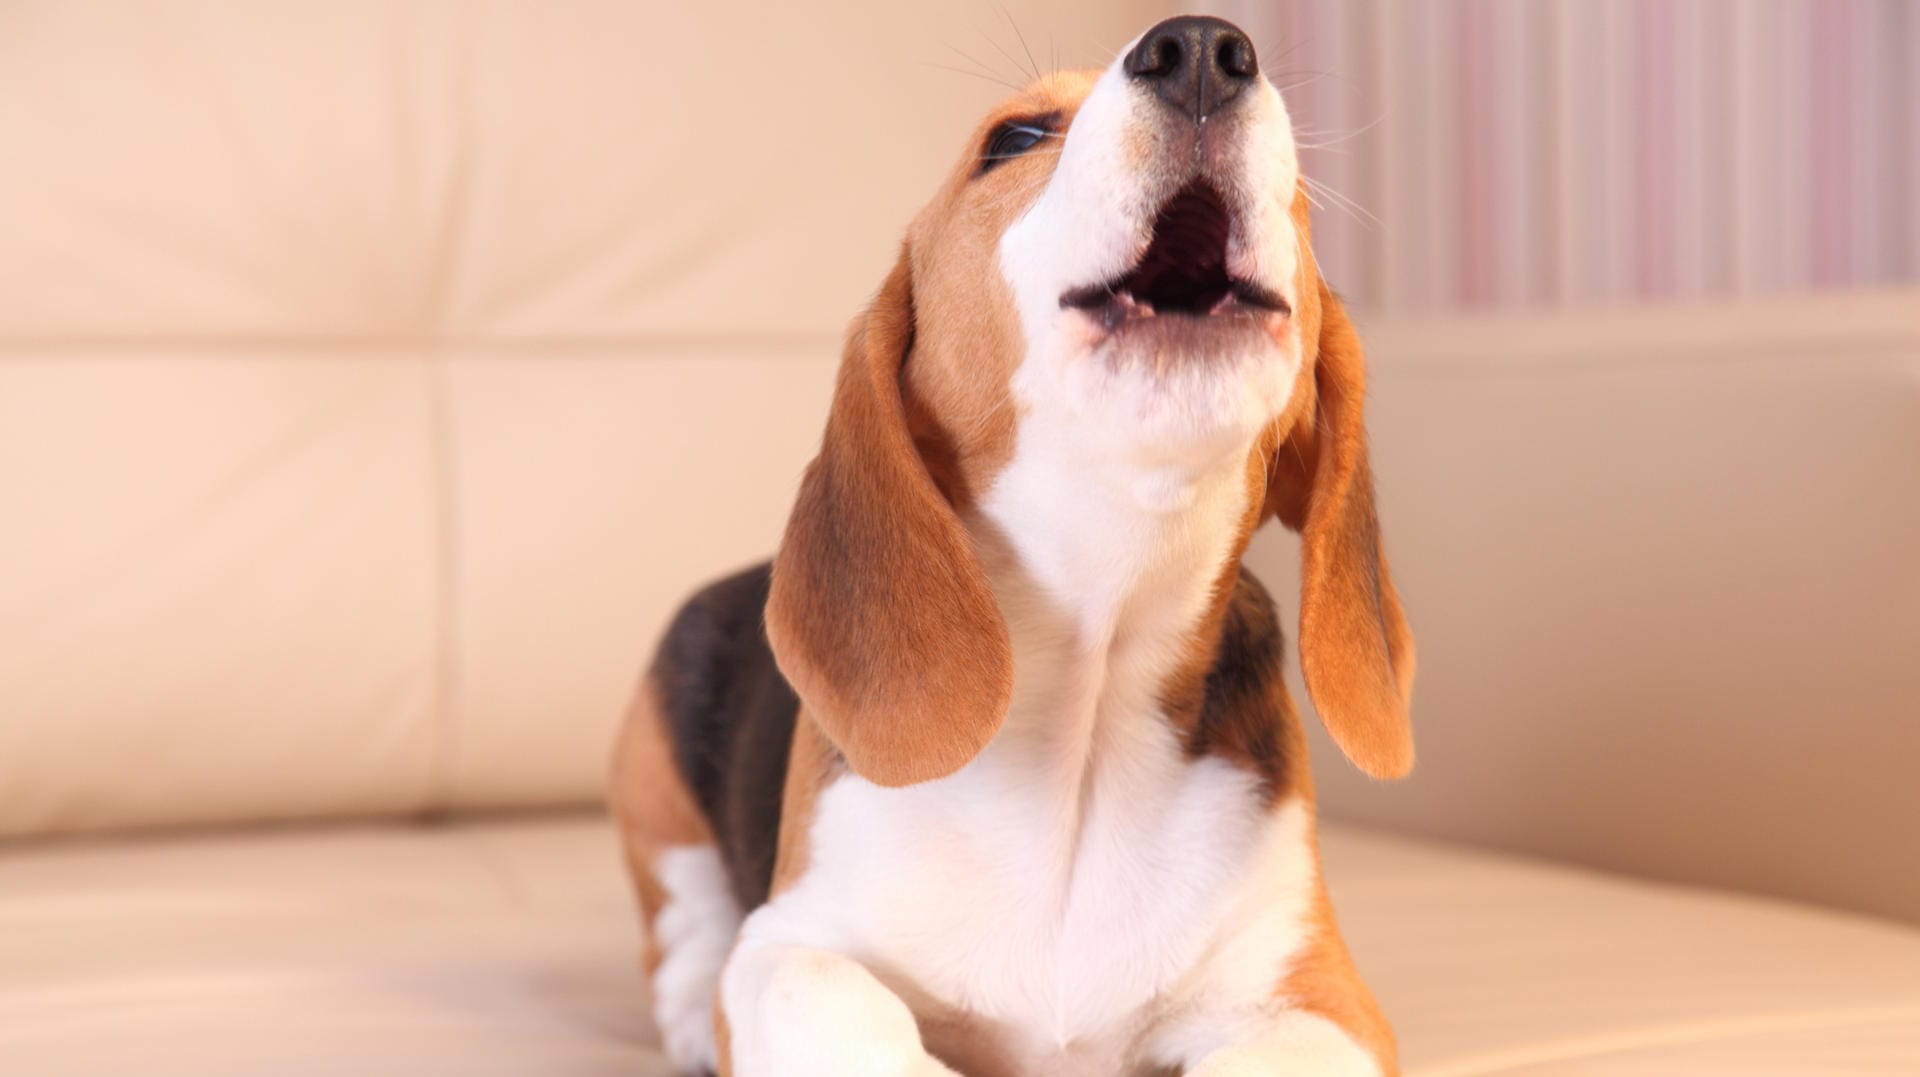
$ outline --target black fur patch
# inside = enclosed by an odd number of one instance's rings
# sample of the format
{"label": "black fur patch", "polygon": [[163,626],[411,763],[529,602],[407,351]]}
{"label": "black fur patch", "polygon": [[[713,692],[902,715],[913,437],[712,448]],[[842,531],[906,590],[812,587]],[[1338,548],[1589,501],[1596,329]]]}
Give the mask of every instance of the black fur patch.
{"label": "black fur patch", "polygon": [[769,590],[770,564],[763,563],[707,586],[690,599],[677,614],[660,647],[653,669],[677,766],[715,834],[737,899],[747,911],[765,902],[771,889],[786,772],[799,701],[775,664],[763,623]]}
{"label": "black fur patch", "polygon": [[[763,626],[771,566],[763,563],[704,587],[679,610],[662,643],[652,669],[678,768],[714,832],[737,899],[747,911],[765,903],[771,889],[785,780],[799,700],[776,666]],[[1246,762],[1260,775],[1265,792],[1276,799],[1288,789],[1290,723],[1298,723],[1281,683],[1284,640],[1273,601],[1258,580],[1242,569],[1223,619],[1221,635],[1204,683],[1204,697],[1185,746],[1192,756],[1216,754]]]}
{"label": "black fur patch", "polygon": [[1205,680],[1203,702],[1187,746],[1192,755],[1220,754],[1246,761],[1260,775],[1267,795],[1277,797],[1286,790],[1289,764],[1287,723],[1297,721],[1282,684],[1284,640],[1273,600],[1259,581],[1242,567],[1223,620],[1221,636]]}

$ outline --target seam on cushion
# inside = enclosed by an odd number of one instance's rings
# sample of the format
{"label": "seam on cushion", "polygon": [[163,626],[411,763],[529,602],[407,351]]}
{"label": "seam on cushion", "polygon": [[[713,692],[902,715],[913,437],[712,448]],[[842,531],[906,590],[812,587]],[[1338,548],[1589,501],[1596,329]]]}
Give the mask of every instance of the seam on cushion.
{"label": "seam on cushion", "polygon": [[753,332],[642,331],[633,333],[525,335],[506,333],[479,335],[446,334],[340,335],[294,333],[236,334],[135,334],[104,336],[0,336],[0,363],[45,361],[53,357],[129,358],[156,352],[183,352],[195,357],[255,358],[264,351],[279,353],[276,357],[330,359],[344,353],[463,353],[477,358],[512,357],[535,350],[548,359],[591,358],[668,359],[735,351],[764,355],[770,352],[794,352],[815,359],[823,346],[838,354],[840,335],[829,331]]}
{"label": "seam on cushion", "polygon": [[1855,1009],[1762,1015],[1666,1026],[1656,1026],[1566,1039],[1490,1052],[1452,1061],[1406,1068],[1407,1077],[1489,1077],[1535,1065],[1612,1055],[1651,1048],[1697,1044],[1776,1032],[1840,1028],[1910,1019],[1920,1020],[1920,1001]]}
{"label": "seam on cushion", "polygon": [[[460,583],[463,574],[458,485],[459,463],[446,329],[473,204],[475,137],[472,103],[475,68],[481,47],[478,22],[467,20],[450,44],[450,78],[456,114],[450,117],[455,130],[444,193],[424,277],[420,322],[414,334],[427,338],[431,398],[430,431],[434,478],[436,615],[435,704],[424,805],[429,812],[444,809],[450,798],[459,734]],[[395,14],[389,41],[403,43],[390,52],[388,73],[402,99],[407,98],[409,47],[416,44],[406,19]],[[396,158],[409,174],[427,155],[410,123],[395,125]]]}
{"label": "seam on cushion", "polygon": [[436,350],[426,366],[429,395],[428,447],[432,475],[435,612],[433,651],[434,702],[429,734],[428,767],[422,792],[421,811],[434,812],[446,807],[457,741],[458,627],[461,545],[458,539],[457,466],[449,371],[443,355]]}

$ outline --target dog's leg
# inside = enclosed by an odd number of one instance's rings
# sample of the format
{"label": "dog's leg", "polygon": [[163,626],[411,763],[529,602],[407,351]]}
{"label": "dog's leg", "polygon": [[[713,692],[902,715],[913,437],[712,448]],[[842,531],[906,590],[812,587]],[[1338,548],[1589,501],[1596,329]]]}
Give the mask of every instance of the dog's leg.
{"label": "dog's leg", "polygon": [[813,947],[743,940],[729,961],[722,981],[723,1023],[730,1031],[729,1070],[723,1077],[955,1077],[955,1073],[925,1050],[911,1009],[867,969],[846,956]]}
{"label": "dog's leg", "polygon": [[[1315,881],[1303,921],[1304,941],[1279,961],[1282,971],[1270,994],[1262,998],[1244,998],[1217,1014],[1196,1013],[1169,1043],[1179,1045],[1169,1052],[1183,1077],[1277,1077],[1289,1074],[1323,1074],[1338,1077],[1398,1077],[1398,1045],[1372,993],[1359,975],[1337,925],[1325,887]],[[1238,982],[1258,985],[1266,975],[1259,970],[1271,954],[1244,968]],[[1246,947],[1239,952],[1250,956],[1256,948]]]}
{"label": "dog's leg", "polygon": [[610,794],[629,872],[639,897],[644,931],[642,962],[651,986],[653,1014],[668,1056],[679,1073],[688,1074],[714,1073],[718,1066],[713,1027],[713,1005],[720,974],[742,919],[711,831],[674,764],[656,703],[652,683],[643,683],[616,748]]}
{"label": "dog's leg", "polygon": [[658,956],[650,981],[655,1019],[669,1057],[683,1073],[710,1074],[718,1071],[713,1008],[721,974],[740,922],[739,910],[727,889],[725,875],[716,849],[710,846],[664,849],[654,860],[654,871],[668,897],[654,922],[651,934]]}

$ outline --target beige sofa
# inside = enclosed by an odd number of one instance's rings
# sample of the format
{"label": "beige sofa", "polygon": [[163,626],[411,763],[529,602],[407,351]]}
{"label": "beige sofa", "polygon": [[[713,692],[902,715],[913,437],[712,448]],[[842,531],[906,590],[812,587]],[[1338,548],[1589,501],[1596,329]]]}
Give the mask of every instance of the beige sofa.
{"label": "beige sofa", "polygon": [[[845,4],[741,13],[626,4],[24,4],[0,5],[0,1073],[13,1074],[656,1073],[630,904],[598,799],[612,725],[664,614],[695,581],[768,552],[822,417],[839,324],[881,275],[895,234],[996,88],[933,65],[968,66],[942,40],[1006,69],[974,19]],[[1404,785],[1372,786],[1320,750],[1328,873],[1355,952],[1397,1024],[1411,1074],[1920,1073],[1920,483],[1920,294],[1423,325],[1365,323],[1377,370],[1373,416],[1388,542],[1422,644],[1419,773]],[[1158,14],[1150,4],[1055,4],[1020,17],[1036,52],[1087,61]],[[1252,556],[1284,591],[1289,540],[1273,533]],[[696,42],[743,23],[722,79]]]}

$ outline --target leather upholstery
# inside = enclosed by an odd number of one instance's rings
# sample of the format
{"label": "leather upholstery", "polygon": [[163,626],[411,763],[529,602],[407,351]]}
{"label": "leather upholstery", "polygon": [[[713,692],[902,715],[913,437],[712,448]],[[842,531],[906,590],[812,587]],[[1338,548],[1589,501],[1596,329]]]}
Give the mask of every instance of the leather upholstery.
{"label": "leather upholstery", "polygon": [[[713,4],[164,1],[125,5],[10,4],[0,9],[0,520],[0,835],[589,802],[598,796],[613,727],[665,613],[703,578],[768,554],[819,431],[841,327],[881,279],[912,212],[958,156],[1022,49],[999,18],[872,0],[737,9]],[[1061,0],[1018,13],[1036,63],[1094,63],[1157,15],[1146,0]]]}

